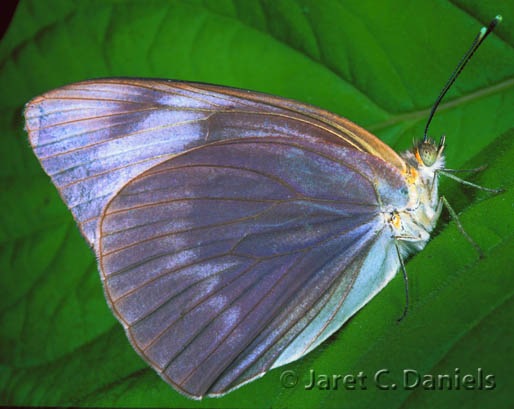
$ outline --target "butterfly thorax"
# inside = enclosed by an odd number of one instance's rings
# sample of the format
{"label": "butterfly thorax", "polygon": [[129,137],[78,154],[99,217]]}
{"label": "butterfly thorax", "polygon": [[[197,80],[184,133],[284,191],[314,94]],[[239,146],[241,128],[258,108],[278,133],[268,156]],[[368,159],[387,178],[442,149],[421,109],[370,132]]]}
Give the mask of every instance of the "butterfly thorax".
{"label": "butterfly thorax", "polygon": [[394,235],[400,243],[400,247],[405,254],[421,250],[427,243],[440,215],[441,207],[438,195],[438,183],[437,170],[444,169],[445,161],[442,152],[444,148],[444,137],[438,147],[433,140],[429,140],[414,144],[413,148],[400,154],[407,164],[404,176],[409,192],[409,200],[407,205],[404,209],[400,209],[392,214],[389,223],[392,228]]}

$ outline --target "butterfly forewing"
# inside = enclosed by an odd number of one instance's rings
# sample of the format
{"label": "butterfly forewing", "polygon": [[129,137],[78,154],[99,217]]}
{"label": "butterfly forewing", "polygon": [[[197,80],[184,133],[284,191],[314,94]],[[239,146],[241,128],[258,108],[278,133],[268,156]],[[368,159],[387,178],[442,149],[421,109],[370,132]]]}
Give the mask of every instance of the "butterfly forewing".
{"label": "butterfly forewing", "polygon": [[120,78],[88,81],[72,84],[44,94],[28,103],[25,110],[26,126],[33,147],[45,170],[51,177],[90,244],[95,246],[99,216],[110,198],[126,183],[149,168],[183,151],[217,141],[238,138],[275,136],[303,140],[318,137],[383,158],[400,170],[404,165],[396,153],[366,131],[352,123],[329,112],[293,101],[237,89],[174,81]]}

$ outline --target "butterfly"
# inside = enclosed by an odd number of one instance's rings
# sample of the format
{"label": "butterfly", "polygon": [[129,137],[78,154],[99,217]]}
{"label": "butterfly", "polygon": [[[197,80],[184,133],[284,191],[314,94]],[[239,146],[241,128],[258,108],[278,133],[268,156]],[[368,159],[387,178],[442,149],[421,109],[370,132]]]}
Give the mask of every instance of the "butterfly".
{"label": "butterfly", "polygon": [[150,79],[122,78],[95,79],[71,84],[36,97],[25,108],[26,127],[33,150],[72,213],[81,231],[96,254],[107,301],[136,351],[175,389],[192,398],[222,395],[276,368],[300,358],[322,343],[382,289],[401,268],[408,286],[403,258],[425,246],[445,204],[462,231],[466,234],[448,202],[438,194],[438,174],[444,174],[468,185],[444,166],[445,137],[437,143],[427,136],[428,125],[444,95],[479,45],[501,19],[497,17],[487,28],[483,28],[445,86],[430,115],[423,139],[400,155],[364,129],[346,119],[316,107],[256,92],[200,83]]}

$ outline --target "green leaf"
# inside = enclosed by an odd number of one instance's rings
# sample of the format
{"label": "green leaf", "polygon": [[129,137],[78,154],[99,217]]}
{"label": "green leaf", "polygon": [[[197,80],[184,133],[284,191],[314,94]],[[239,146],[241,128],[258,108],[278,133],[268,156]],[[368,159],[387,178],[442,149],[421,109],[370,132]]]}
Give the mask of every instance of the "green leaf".
{"label": "green leaf", "polygon": [[[512,260],[514,218],[514,3],[498,0],[486,2],[475,0],[416,2],[397,0],[392,1],[240,0],[110,1],[21,0],[10,28],[0,43],[0,127],[3,131],[0,154],[0,404],[36,406],[165,407],[295,408],[334,407],[341,408],[510,407],[514,397],[514,382],[509,370],[514,359],[512,321],[514,314]],[[180,395],[160,379],[131,348],[123,332],[106,305],[94,257],[31,150],[23,130],[22,107],[30,98],[56,87],[83,79],[110,76],[156,77],[216,83],[266,92],[307,102],[336,112],[369,129],[397,150],[409,148],[413,137],[421,137],[428,113],[443,84],[483,24],[487,24],[498,13],[505,19],[478,51],[446,97],[431,126],[431,135],[447,134],[447,163],[450,168],[466,168],[489,164],[489,169],[468,179],[489,187],[503,187],[507,192],[496,196],[443,180],[440,187],[458,213],[465,228],[486,253],[482,260],[444,213],[428,247],[408,261],[411,302],[408,316],[398,324],[405,298],[401,274],[328,341],[301,360],[275,370],[224,397],[194,402]],[[407,390],[402,387],[402,370],[411,368],[422,374],[470,374],[494,375],[495,389]],[[304,389],[311,369],[320,374],[364,374],[366,389],[346,390],[340,381],[338,390]],[[380,390],[372,379],[378,369],[388,369],[379,380],[399,385],[396,390]],[[299,383],[289,390],[281,385],[281,376],[286,369],[298,375]]]}

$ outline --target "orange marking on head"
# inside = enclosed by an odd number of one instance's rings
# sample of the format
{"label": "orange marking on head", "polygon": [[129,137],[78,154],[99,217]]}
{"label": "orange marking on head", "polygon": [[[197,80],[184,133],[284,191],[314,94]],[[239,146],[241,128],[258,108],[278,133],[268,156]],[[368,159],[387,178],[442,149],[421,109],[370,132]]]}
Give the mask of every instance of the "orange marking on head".
{"label": "orange marking on head", "polygon": [[419,153],[419,151],[420,150],[416,149],[415,154],[415,156],[418,162],[422,165],[424,165],[424,164],[421,157]]}

